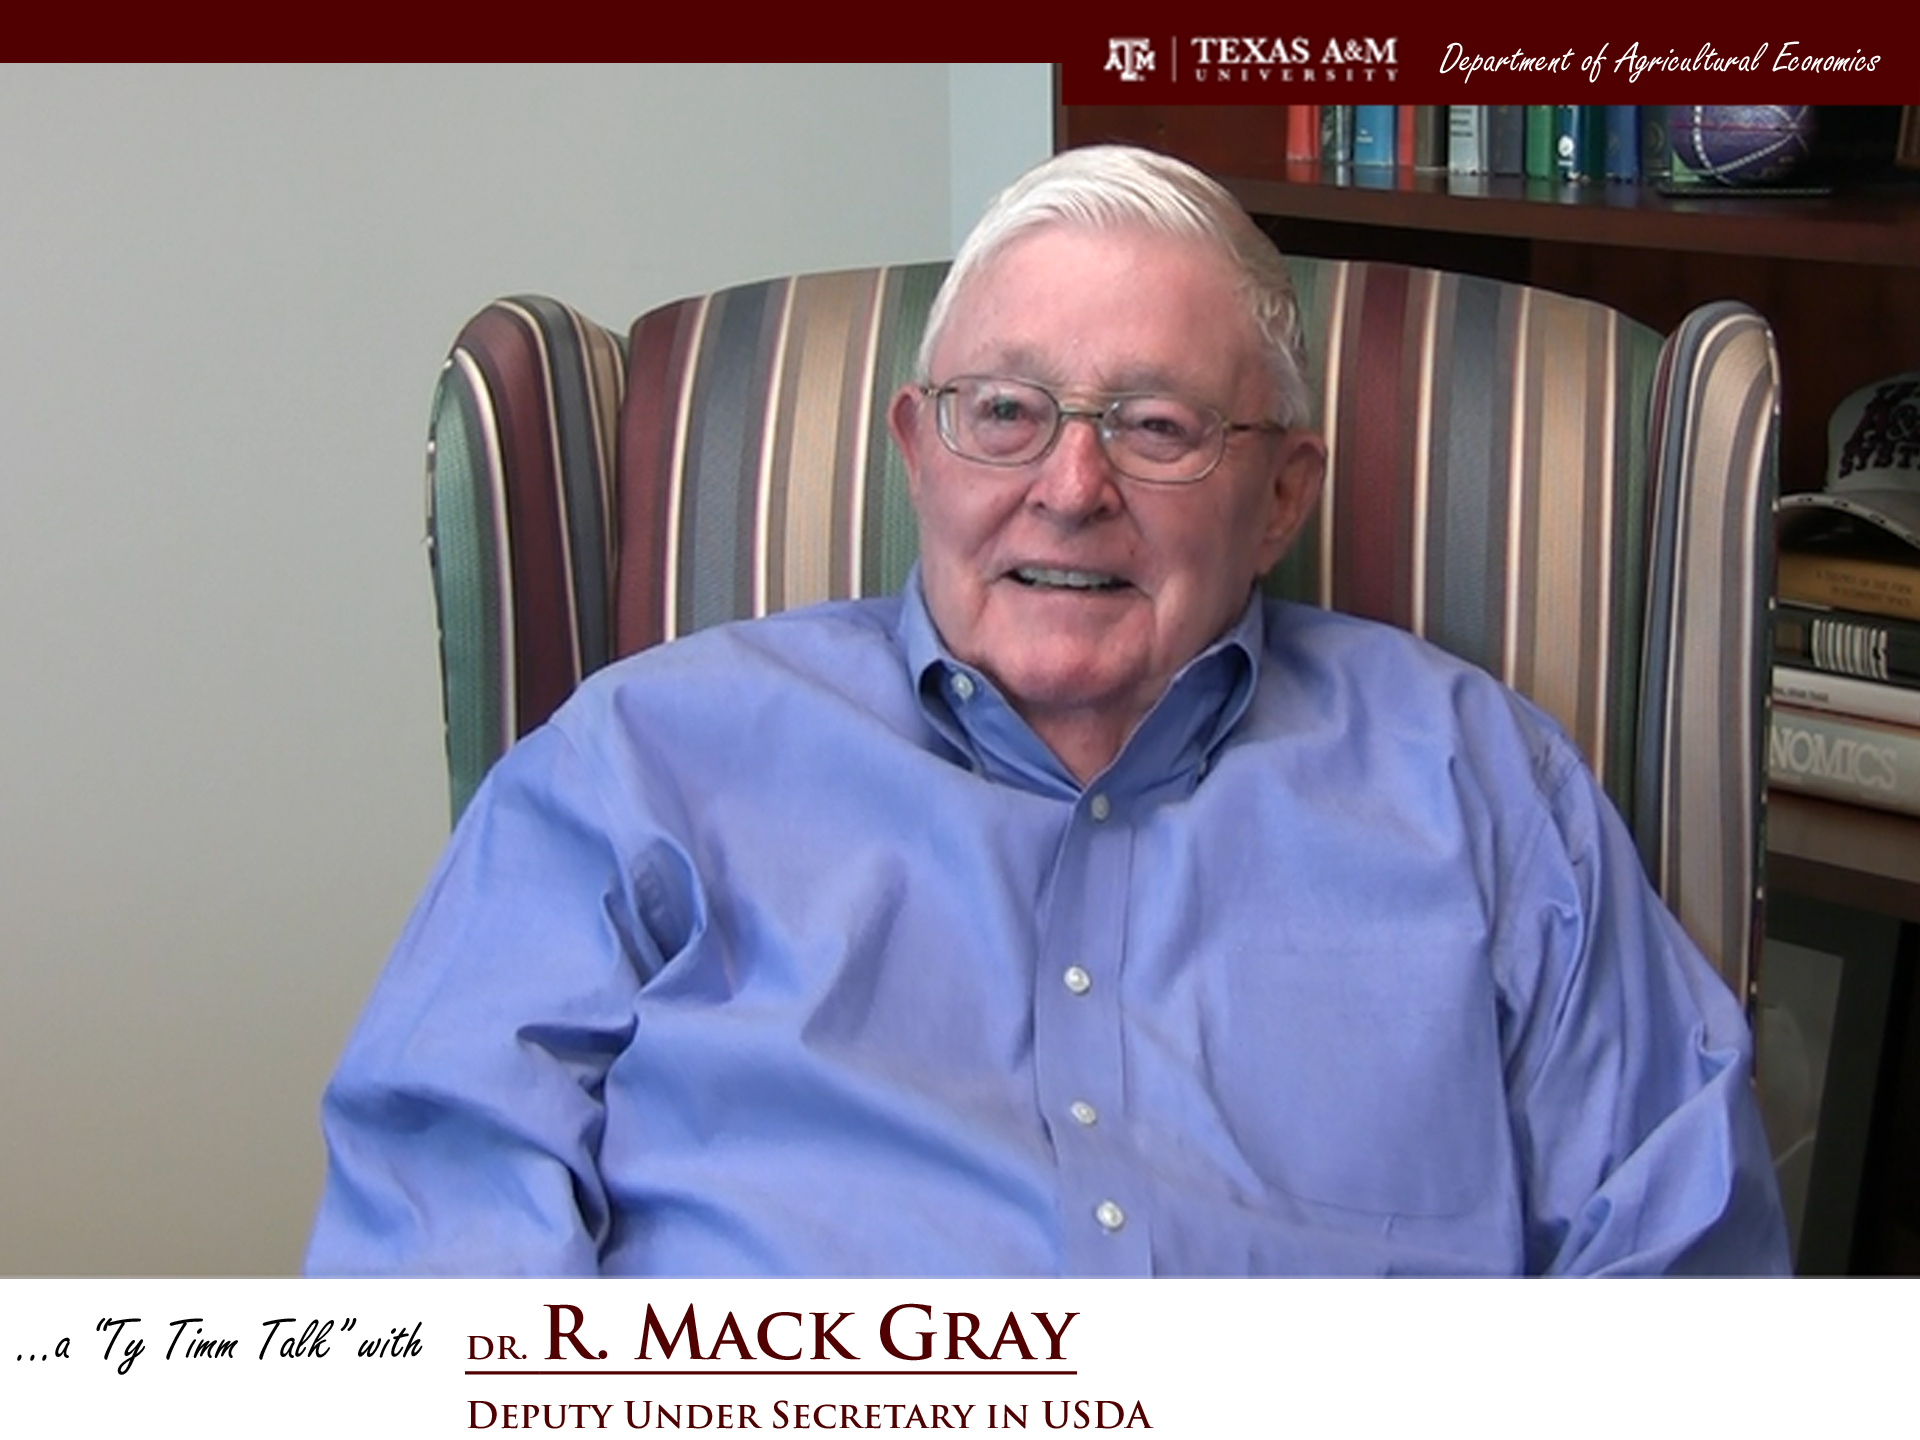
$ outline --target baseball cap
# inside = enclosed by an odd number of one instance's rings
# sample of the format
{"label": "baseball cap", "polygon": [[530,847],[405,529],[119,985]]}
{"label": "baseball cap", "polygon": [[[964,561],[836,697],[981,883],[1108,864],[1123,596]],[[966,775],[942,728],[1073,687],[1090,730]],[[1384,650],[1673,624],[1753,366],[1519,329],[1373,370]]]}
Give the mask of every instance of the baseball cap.
{"label": "baseball cap", "polygon": [[1920,371],[1910,371],[1874,382],[1849,395],[1834,411],[1828,426],[1828,471],[1824,490],[1782,495],[1776,503],[1784,532],[1813,517],[1845,516],[1869,524],[1920,550]]}

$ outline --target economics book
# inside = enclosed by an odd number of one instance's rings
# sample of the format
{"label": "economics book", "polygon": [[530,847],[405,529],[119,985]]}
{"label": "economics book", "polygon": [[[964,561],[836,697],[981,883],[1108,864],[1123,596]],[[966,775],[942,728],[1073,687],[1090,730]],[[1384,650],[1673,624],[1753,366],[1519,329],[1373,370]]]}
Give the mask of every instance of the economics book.
{"label": "economics book", "polygon": [[1774,702],[1803,709],[1875,720],[1920,730],[1920,688],[1912,688],[1776,662],[1772,671],[1772,695]]}
{"label": "economics book", "polygon": [[1840,801],[1920,815],[1920,733],[1907,727],[1778,704],[1772,706],[1768,750],[1768,778],[1774,786]]}
{"label": "economics book", "polygon": [[1783,599],[1776,603],[1773,632],[1775,662],[1905,687],[1920,687],[1920,622],[1824,607]]}

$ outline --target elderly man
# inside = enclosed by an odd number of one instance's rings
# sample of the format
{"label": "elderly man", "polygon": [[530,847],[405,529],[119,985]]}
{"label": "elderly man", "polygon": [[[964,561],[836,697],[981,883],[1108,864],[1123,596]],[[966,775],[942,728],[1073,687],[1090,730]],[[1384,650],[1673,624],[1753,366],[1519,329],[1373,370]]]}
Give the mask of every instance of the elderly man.
{"label": "elderly man", "polygon": [[1135,150],[1095,149],[1058,156],[1004,193],[963,248],[933,312],[916,383],[890,406],[921,529],[921,561],[903,593],[712,630],[611,666],[500,763],[466,814],[345,1055],[324,1104],[332,1166],[308,1261],[315,1273],[1230,1274],[1782,1272],[1786,1249],[1737,1006],[1650,890],[1620,822],[1553,723],[1488,677],[1398,631],[1256,596],[1317,498],[1326,452],[1307,422],[1294,304],[1280,257],[1227,194],[1190,168]]}

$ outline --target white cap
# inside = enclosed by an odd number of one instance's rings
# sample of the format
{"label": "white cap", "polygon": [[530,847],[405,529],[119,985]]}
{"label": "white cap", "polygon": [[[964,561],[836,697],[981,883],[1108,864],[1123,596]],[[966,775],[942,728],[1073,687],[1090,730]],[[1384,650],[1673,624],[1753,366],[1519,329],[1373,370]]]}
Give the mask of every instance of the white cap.
{"label": "white cap", "polygon": [[1825,489],[1781,496],[1777,506],[1784,526],[1803,516],[1837,512],[1861,519],[1920,549],[1920,371],[1911,371],[1877,381],[1853,393],[1836,408],[1829,423],[1829,462]]}

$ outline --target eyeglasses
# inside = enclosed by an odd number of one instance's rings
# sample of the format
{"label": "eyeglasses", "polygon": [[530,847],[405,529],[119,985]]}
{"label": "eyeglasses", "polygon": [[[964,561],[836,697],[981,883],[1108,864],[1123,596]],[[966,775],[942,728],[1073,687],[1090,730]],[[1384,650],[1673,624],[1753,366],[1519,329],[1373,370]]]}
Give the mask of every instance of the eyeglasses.
{"label": "eyeglasses", "polygon": [[948,451],[961,458],[989,466],[1011,468],[1035,462],[1051,453],[1068,419],[1092,423],[1106,458],[1118,473],[1137,481],[1171,485],[1198,482],[1219,466],[1229,434],[1245,431],[1283,434],[1287,427],[1275,421],[1234,422],[1208,406],[1163,394],[1125,394],[1112,397],[1098,409],[1065,406],[1053,392],[1036,383],[1014,378],[969,375],[919,389],[934,400],[938,432]]}

